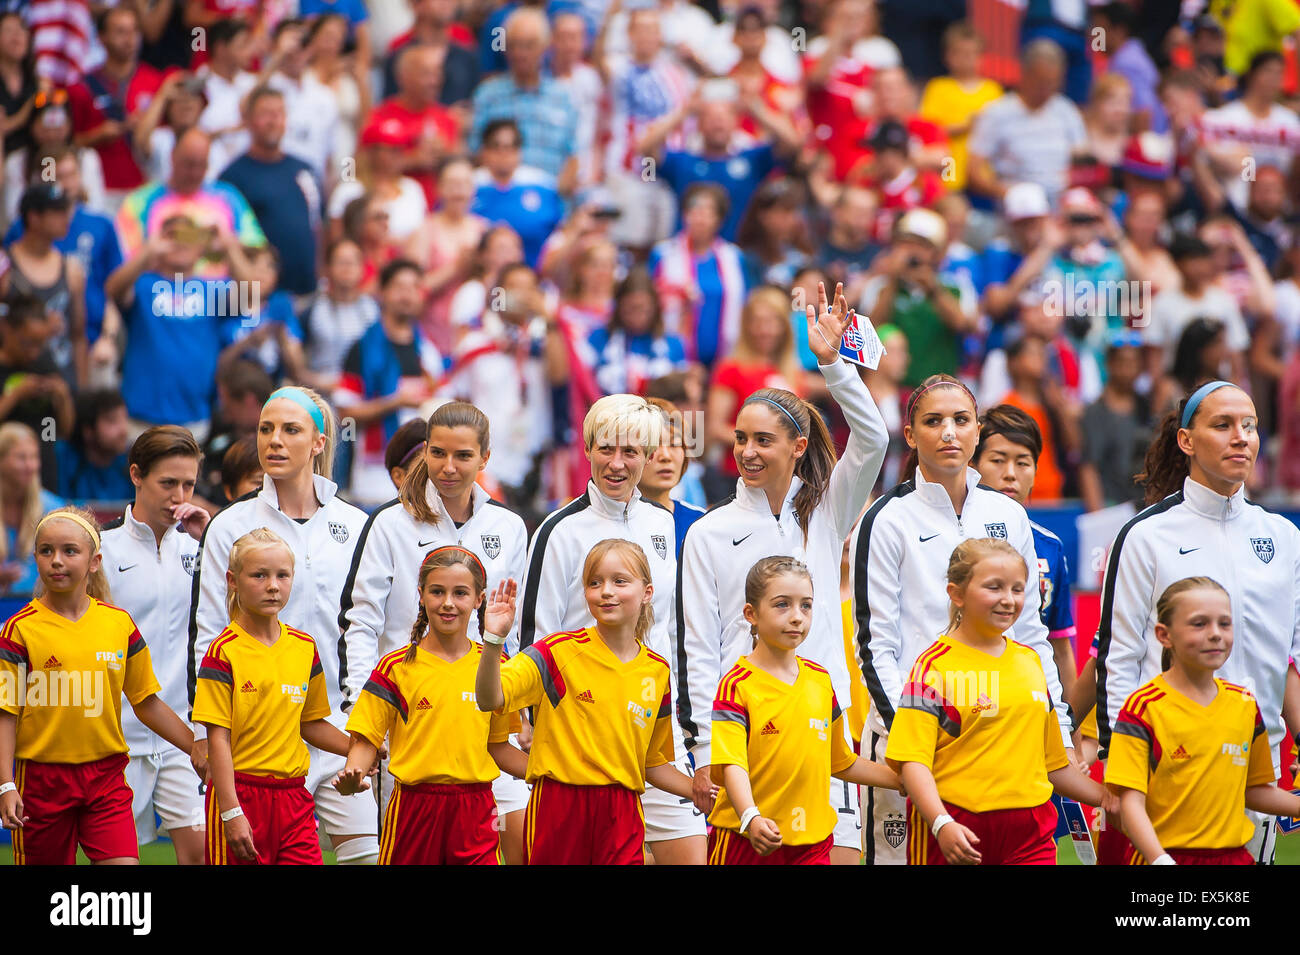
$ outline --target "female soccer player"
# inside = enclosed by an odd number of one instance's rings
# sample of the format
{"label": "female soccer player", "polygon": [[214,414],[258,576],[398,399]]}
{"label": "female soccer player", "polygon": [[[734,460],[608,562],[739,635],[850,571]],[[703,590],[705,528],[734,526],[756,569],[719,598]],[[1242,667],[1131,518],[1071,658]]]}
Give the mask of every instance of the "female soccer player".
{"label": "female soccer player", "polygon": [[[331,480],[336,435],[334,415],[324,399],[309,389],[289,386],[273,392],[262,409],[257,432],[258,456],[265,475],[260,491],[229,504],[212,519],[202,537],[189,630],[191,666],[195,668],[227,621],[225,575],[234,541],[251,530],[266,527],[286,541],[297,559],[296,580],[281,614],[285,623],[318,639],[333,724],[341,730],[344,722],[336,607],[367,515],[336,495],[337,487]],[[331,785],[345,761],[323,752],[312,752],[307,787],[314,794],[318,814],[340,864],[372,864],[378,857],[377,820],[373,799],[363,794],[345,798]],[[207,747],[204,741],[196,743],[196,768],[206,769]],[[188,684],[191,702],[195,691],[195,672],[192,668]]]}
{"label": "female soccer player", "polygon": [[[134,502],[103,531],[103,569],[116,603],[130,614],[150,648],[156,675],[162,687],[159,696],[174,712],[187,713],[187,634],[198,541],[210,518],[207,511],[191,502],[203,453],[189,431],[171,424],[148,429],[132,444],[128,457],[130,478],[136,489]],[[152,843],[157,837],[156,813],[173,844],[178,865],[202,865],[204,849],[204,819],[203,802],[189,756],[166,745],[130,714],[123,714],[123,730],[131,752],[126,777],[133,794],[138,844]]]}
{"label": "female soccer player", "polygon": [[[1220,675],[1229,682],[1252,687],[1264,716],[1271,751],[1276,751],[1286,730],[1281,715],[1288,663],[1300,647],[1300,532],[1292,523],[1244,499],[1244,482],[1253,469],[1259,448],[1256,410],[1251,398],[1235,385],[1220,381],[1200,386],[1166,418],[1147,455],[1144,475],[1149,506],[1125,525],[1114,542],[1106,568],[1099,628],[1097,711],[1102,758],[1106,756],[1118,714],[1131,693],[1160,673],[1160,646],[1154,634],[1157,617],[1155,599],[1169,584],[1189,576],[1206,576],[1220,582],[1230,597],[1237,651],[1224,663]],[[1271,863],[1275,828],[1270,817],[1255,816],[1259,827],[1249,846],[1256,861]],[[1126,847],[1121,833],[1113,825],[1104,830],[1099,847],[1099,862],[1120,862]]]}
{"label": "female soccer player", "polygon": [[1256,860],[1245,846],[1257,827],[1243,809],[1285,816],[1300,816],[1300,798],[1278,790],[1261,711],[1251,691],[1216,677],[1215,672],[1229,657],[1233,648],[1233,616],[1228,594],[1220,584],[1207,577],[1189,577],[1169,585],[1157,602],[1155,636],[1162,647],[1162,672],[1131,695],[1118,715],[1112,733],[1105,783],[1120,792],[1122,821],[1132,843],[1127,859],[1131,864],[1251,865]]}
{"label": "female soccer player", "polygon": [[431,551],[419,567],[419,610],[408,645],[384,656],[371,674],[348,721],[352,739],[347,764],[336,785],[344,793],[369,787],[362,781],[388,736],[392,742],[390,770],[399,783],[387,807],[381,838],[380,865],[498,864],[499,835],[492,783],[499,775],[498,767],[523,779],[527,757],[508,742],[512,721],[506,714],[481,712],[474,704],[473,691],[480,653],[502,651],[476,643],[467,634],[473,617],[480,633],[508,633],[513,623],[514,580],[501,581],[488,603],[486,570],[474,552],[451,544]]}
{"label": "female soccer player", "polygon": [[889,736],[886,760],[901,776],[910,800],[909,864],[1055,865],[1057,811],[1050,799],[1052,792],[1094,805],[1104,802],[1106,791],[1068,761],[1038,652],[1005,636],[1024,610],[1029,568],[1022,554],[1003,539],[965,539],[951,553],[947,575],[951,618],[944,634],[920,654],[905,684]]}
{"label": "female soccer player", "polygon": [[791,557],[768,557],[757,562],[746,575],[744,616],[756,641],[753,651],[741,657],[723,678],[713,705],[712,774],[721,789],[711,816],[710,863],[740,865],[829,865],[837,814],[826,794],[831,777],[862,785],[897,789],[898,777],[889,769],[853,755],[841,722],[843,715],[826,669],[795,654],[808,635],[814,604],[812,578],[805,565]]}
{"label": "female soccer player", "polygon": [[[700,772],[711,763],[709,714],[719,680],[752,644],[743,614],[745,573],[762,556],[796,556],[808,565],[816,591],[829,595],[837,592],[842,545],[865,504],[884,457],[888,436],[882,417],[853,366],[839,358],[838,347],[851,312],[838,285],[833,310],[828,305],[824,286],[819,285],[819,307],[807,306],[808,338],[828,387],[851,426],[843,457],[837,463],[833,442],[819,411],[790,392],[763,388],[746,399],[736,419],[734,457],[740,473],[734,498],[696,521],[686,536],[679,575],[677,669],[681,683],[679,715],[696,768],[696,804],[706,810],[711,774]],[[829,671],[837,697],[848,701],[850,693],[837,604],[829,599],[816,604],[804,656]],[[856,800],[846,801],[842,785],[835,784],[839,825],[832,861],[857,862],[861,849]]]}
{"label": "female soccer player", "polygon": [[[674,517],[667,510],[648,501],[638,488],[649,460],[666,438],[663,412],[642,397],[624,394],[603,397],[592,405],[583,421],[583,444],[592,474],[585,493],[545,518],[532,539],[522,591],[519,628],[520,647],[526,648],[550,634],[580,630],[593,620],[588,596],[576,583],[582,579],[584,563],[593,547],[603,540],[616,538],[635,542],[650,561],[654,624],[644,640],[648,647],[663,658],[672,659],[678,617],[674,609],[677,572]],[[704,865],[706,854],[704,812],[688,799],[673,797],[651,786],[642,798],[647,841],[657,864]],[[674,742],[679,770],[690,772],[684,744],[679,752]],[[681,697],[675,684],[682,677],[680,664],[673,672],[674,707]]]}
{"label": "female soccer player", "polygon": [[[975,399],[964,385],[948,375],[933,375],[913,392],[905,412],[904,438],[912,450],[903,472],[909,478],[874,502],[853,533],[852,567],[858,652],[873,705],[867,726],[871,736],[869,754],[877,762],[883,760],[890,728],[912,666],[934,635],[943,632],[948,622],[948,605],[942,585],[954,547],[966,538],[989,537],[1009,541],[1029,566],[1023,613],[1015,623],[1016,641],[1039,652],[1051,699],[1057,705],[1064,745],[1070,747],[1070,727],[1047,631],[1039,616],[1040,597],[1037,561],[1030,524],[1024,508],[1004,495],[980,485],[980,474],[968,466],[976,446],[978,427]],[[864,826],[867,864],[903,864],[908,821],[904,802],[886,790],[869,792]]]}
{"label": "female soccer player", "polygon": [[[525,833],[525,861],[529,864],[642,864],[645,829],[639,797],[648,782],[664,792],[689,800],[692,780],[674,766],[670,664],[646,644],[654,622],[652,570],[643,549],[628,540],[614,539],[599,542],[585,558],[581,577],[592,626],[551,635],[529,646],[503,667],[497,653],[481,653],[476,684],[477,706],[484,711],[535,706],[535,733],[527,764],[527,779],[534,785],[528,806]],[[486,633],[484,642],[498,647],[504,640],[503,635]]]}
{"label": "female soccer player", "polygon": [[[528,532],[521,517],[493,500],[476,482],[491,457],[489,423],[484,413],[470,403],[452,402],[439,407],[428,420],[426,445],[410,464],[398,498],[378,508],[366,522],[344,585],[338,622],[344,706],[350,709],[361,694],[367,679],[380,660],[409,643],[421,605],[419,576],[422,558],[435,546],[457,545],[474,553],[487,573],[486,593],[507,579],[523,579]],[[493,785],[498,808],[504,822],[503,847],[507,864],[522,862],[523,814],[529,794],[524,782],[503,773]],[[379,780],[380,819],[384,818],[394,783],[386,768]],[[482,639],[476,616],[468,620],[470,638]],[[510,632],[506,652],[518,652],[518,633]]]}
{"label": "female soccer player", "polygon": [[287,543],[273,532],[261,527],[239,537],[230,550],[227,578],[229,624],[210,646],[199,668],[193,719],[208,729],[211,784],[207,794],[207,835],[205,856],[206,864],[322,864],[312,795],[306,784],[310,758],[304,739],[319,751],[348,755],[348,738],[325,719],[330,712],[320,656],[314,638],[279,621],[279,613],[288,603],[294,582],[295,558]]}
{"label": "female soccer player", "polygon": [[121,699],[124,693],[140,723],[185,753],[194,742],[191,731],[160,697],[147,646],[127,611],[108,605],[109,589],[103,573],[100,531],[89,511],[67,506],[48,513],[36,528],[35,552],[40,581],[38,595],[0,629],[0,823],[13,831],[14,864],[73,865],[79,845],[93,864],[137,864],[138,856],[131,792],[124,775],[130,756],[121,721]]}

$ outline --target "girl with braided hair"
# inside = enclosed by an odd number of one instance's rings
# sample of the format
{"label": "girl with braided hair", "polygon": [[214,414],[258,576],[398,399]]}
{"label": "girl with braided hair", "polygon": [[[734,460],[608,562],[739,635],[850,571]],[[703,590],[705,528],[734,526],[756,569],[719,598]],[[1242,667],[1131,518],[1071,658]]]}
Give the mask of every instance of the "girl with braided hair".
{"label": "girl with braided hair", "polygon": [[519,720],[502,712],[480,712],[473,689],[481,653],[501,652],[499,647],[482,645],[469,637],[470,619],[475,618],[479,634],[508,633],[513,622],[516,581],[504,580],[488,595],[486,572],[478,556],[461,546],[447,545],[428,552],[419,569],[419,608],[408,644],[384,656],[373,670],[353,709],[346,728],[352,737],[347,763],[334,784],[345,796],[369,788],[365,776],[382,752],[385,736],[392,742],[389,769],[397,784],[383,819],[379,861],[380,865],[499,864],[499,828],[491,784],[501,770],[523,778],[527,757],[507,742]]}

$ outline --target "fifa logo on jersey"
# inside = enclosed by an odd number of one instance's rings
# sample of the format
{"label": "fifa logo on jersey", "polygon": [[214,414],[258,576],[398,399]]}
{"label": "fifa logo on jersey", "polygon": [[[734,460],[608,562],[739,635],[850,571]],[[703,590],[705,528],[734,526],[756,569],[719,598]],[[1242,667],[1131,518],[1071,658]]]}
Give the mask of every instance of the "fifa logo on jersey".
{"label": "fifa logo on jersey", "polygon": [[817,732],[819,741],[825,741],[827,738],[827,731],[831,722],[826,719],[822,719],[810,718],[809,722],[810,728]]}
{"label": "fifa logo on jersey", "polygon": [[291,697],[292,702],[298,703],[304,702],[308,688],[308,683],[305,682],[299,685],[281,684],[280,688],[282,695]]}
{"label": "fifa logo on jersey", "polygon": [[628,701],[627,706],[627,711],[633,714],[633,721],[638,728],[644,728],[647,724],[647,720],[651,719],[653,713],[651,709],[636,701]]}
{"label": "fifa logo on jersey", "polygon": [[1045,711],[1051,710],[1051,705],[1049,697],[1044,693],[1040,691],[1031,691],[1031,696],[1033,700],[1042,704]]}
{"label": "fifa logo on jersey", "polygon": [[1221,751],[1221,755],[1227,755],[1231,757],[1233,766],[1244,766],[1248,763],[1246,758],[1248,754],[1250,744],[1248,740],[1240,744],[1230,743],[1223,743]]}
{"label": "fifa logo on jersey", "polygon": [[102,651],[96,653],[96,660],[101,661],[106,663],[108,669],[112,671],[117,671],[121,669],[124,656],[124,651]]}
{"label": "fifa logo on jersey", "polygon": [[462,693],[462,701],[476,703],[476,694],[472,691],[467,691]]}

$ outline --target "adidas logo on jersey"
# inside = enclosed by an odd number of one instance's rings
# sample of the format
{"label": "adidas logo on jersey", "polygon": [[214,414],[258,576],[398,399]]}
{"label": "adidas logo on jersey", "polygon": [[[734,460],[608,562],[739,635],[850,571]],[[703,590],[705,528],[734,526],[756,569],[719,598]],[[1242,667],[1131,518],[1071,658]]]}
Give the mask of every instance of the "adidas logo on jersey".
{"label": "adidas logo on jersey", "polygon": [[43,667],[47,669],[52,668],[60,668],[62,665],[55,655],[51,655],[44,664]]}
{"label": "adidas logo on jersey", "polygon": [[594,703],[594,698],[592,694],[589,690],[584,690],[575,697],[579,702]]}
{"label": "adidas logo on jersey", "polygon": [[248,693],[257,691],[257,687],[250,681],[245,681],[241,688],[241,692]]}
{"label": "adidas logo on jersey", "polygon": [[1183,760],[1191,758],[1191,754],[1187,751],[1183,745],[1179,745],[1177,749],[1172,753],[1170,758],[1174,760]]}
{"label": "adidas logo on jersey", "polygon": [[780,731],[770,719],[764,726],[760,735],[777,735]]}
{"label": "adidas logo on jersey", "polygon": [[428,710],[432,709],[432,706],[426,697],[422,697],[416,705],[416,710]]}
{"label": "adidas logo on jersey", "polygon": [[972,709],[972,713],[976,714],[993,709],[995,705],[985,693],[981,693]]}

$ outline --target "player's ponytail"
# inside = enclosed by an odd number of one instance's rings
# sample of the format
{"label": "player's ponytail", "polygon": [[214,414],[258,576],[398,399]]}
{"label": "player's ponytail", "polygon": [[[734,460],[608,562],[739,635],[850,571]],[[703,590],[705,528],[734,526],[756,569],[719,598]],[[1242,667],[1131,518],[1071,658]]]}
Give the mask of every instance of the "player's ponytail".
{"label": "player's ponytail", "polygon": [[[621,539],[606,539],[597,543],[588,554],[584,562],[582,579],[583,583],[590,579],[596,568],[607,555],[614,554],[625,561],[625,567],[633,577],[638,577],[648,588],[653,584],[649,563],[644,551],[640,546],[633,542]],[[651,601],[646,601],[640,609],[635,626],[635,636],[637,641],[644,644],[654,624],[654,613]]]}
{"label": "player's ponytail", "polygon": [[[1231,600],[1225,588],[1217,581],[1207,576],[1193,576],[1178,580],[1168,586],[1157,600],[1156,609],[1157,623],[1167,629],[1171,628],[1178,601],[1182,595],[1195,590],[1218,590]],[[1172,664],[1173,653],[1170,647],[1162,648],[1161,663],[1162,672],[1168,670]]]}
{"label": "player's ponytail", "polygon": [[[419,606],[416,620],[412,628],[410,641],[403,661],[410,662],[415,659],[418,645],[428,631],[429,622],[423,599],[423,591],[430,574],[437,569],[460,565],[469,569],[475,587],[476,597],[482,596],[487,586],[486,572],[479,558],[472,552],[460,546],[450,545],[437,548],[427,554],[419,569],[417,590]],[[485,632],[486,599],[478,605],[477,617],[480,639]]]}
{"label": "player's ponytail", "polygon": [[838,457],[830,432],[820,412],[812,405],[788,390],[775,388],[762,388],[751,394],[742,407],[757,402],[766,406],[774,412],[779,425],[792,440],[805,436],[808,442],[805,452],[795,463],[794,473],[803,484],[794,497],[793,507],[806,544],[810,518],[825,494]]}
{"label": "player's ponytail", "polygon": [[1145,455],[1143,471],[1134,476],[1135,481],[1145,486],[1145,503],[1148,507],[1180,489],[1190,472],[1190,460],[1179,446],[1177,437],[1183,408],[1181,401],[1178,408],[1169,412],[1163,420]]}
{"label": "player's ponytail", "polygon": [[[745,579],[744,592],[745,603],[756,610],[766,593],[771,580],[780,575],[791,574],[802,576],[808,579],[811,587],[813,581],[807,565],[793,557],[785,556],[773,556],[761,559],[752,566]],[[756,644],[758,636],[757,625],[751,624],[750,633]]]}
{"label": "player's ponytail", "polygon": [[[245,559],[252,551],[269,546],[281,546],[288,553],[291,568],[296,563],[292,549],[279,535],[265,527],[260,527],[248,532],[236,540],[231,548],[228,561],[228,571],[237,580],[242,570]],[[232,621],[241,608],[239,603],[237,583],[228,582],[226,603],[228,616]]]}
{"label": "player's ponytail", "polygon": [[[91,548],[91,557],[101,552],[101,528],[93,513],[87,509],[73,505],[67,505],[48,512],[36,525],[33,537],[33,543],[38,545],[41,530],[50,521],[59,520],[76,525],[83,531]],[[85,582],[86,594],[90,597],[105,603],[111,603],[111,592],[101,559],[100,565],[89,572]],[[43,595],[46,590],[43,579],[38,579],[32,594],[38,597]]]}
{"label": "player's ponytail", "polygon": [[[987,558],[999,556],[1013,557],[1019,561],[1027,577],[1028,569],[1023,556],[1006,540],[991,538],[970,538],[959,543],[950,556],[946,578],[948,582],[963,591],[967,588],[979,563]],[[945,633],[952,633],[960,624],[962,617],[961,609],[953,602],[949,601],[949,622]]]}

